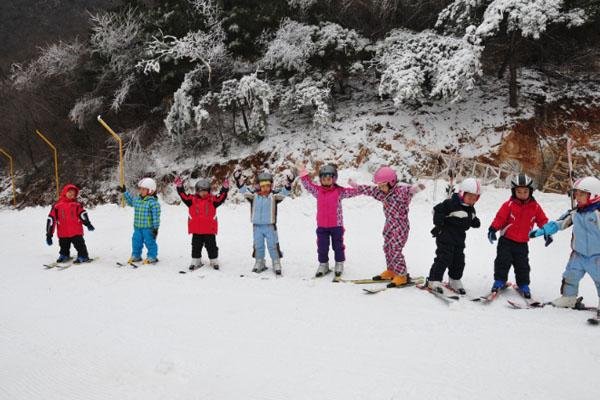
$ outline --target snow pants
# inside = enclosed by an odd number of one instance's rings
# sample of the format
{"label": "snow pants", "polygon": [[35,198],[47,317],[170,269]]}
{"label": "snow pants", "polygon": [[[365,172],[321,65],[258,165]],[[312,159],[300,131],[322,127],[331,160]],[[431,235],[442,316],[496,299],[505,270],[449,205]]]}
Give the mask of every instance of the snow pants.
{"label": "snow pants", "polygon": [[192,234],[192,258],[196,259],[201,258],[202,250],[205,246],[210,260],[217,259],[218,257],[218,248],[216,242],[216,235],[212,234]]}
{"label": "snow pants", "polygon": [[256,259],[265,259],[265,241],[270,256],[272,260],[277,260],[281,258],[282,254],[280,250],[276,225],[274,224],[253,224],[253,248],[254,246],[253,257]]}
{"label": "snow pants", "polygon": [[517,286],[530,285],[530,268],[528,256],[529,252],[527,243],[521,243],[513,241],[504,237],[499,237],[497,249],[497,255],[494,264],[494,279],[497,280],[507,281],[509,271],[512,264],[514,271]]}
{"label": "snow pants", "polygon": [[408,238],[409,228],[407,224],[405,225],[396,227],[393,229],[384,229],[383,235],[384,237],[384,241],[383,248],[386,260],[387,269],[397,274],[403,275],[407,274],[407,269],[405,259],[402,252]]}
{"label": "snow pants", "polygon": [[586,272],[590,275],[594,282],[597,290],[598,295],[600,298],[600,254],[588,257],[574,251],[571,254],[569,261],[563,274],[563,284],[561,288],[561,294],[565,296],[577,296],[578,292],[579,282],[584,276]]}
{"label": "snow pants", "polygon": [[441,241],[439,238],[436,238],[436,256],[430,271],[428,279],[431,281],[442,281],[446,267],[448,270],[448,274],[451,279],[458,280],[462,278],[465,265],[464,247],[464,243],[458,244]]}
{"label": "snow pants", "polygon": [[88,253],[86,245],[84,239],[82,235],[75,236],[66,238],[59,238],[59,243],[60,249],[59,254],[70,258],[70,249],[72,243],[77,252],[78,256],[83,257],[88,257]]}
{"label": "snow pants", "polygon": [[152,229],[148,228],[134,228],[132,239],[132,258],[141,258],[143,247],[145,245],[147,249],[147,257],[150,259],[157,259],[158,247],[156,241],[152,232]]}
{"label": "snow pants", "polygon": [[328,228],[318,227],[316,231],[317,237],[317,245],[318,259],[319,263],[328,263],[329,259],[329,248],[330,242],[333,249],[335,262],[345,262],[345,248],[343,240],[344,231],[344,227],[340,226]]}

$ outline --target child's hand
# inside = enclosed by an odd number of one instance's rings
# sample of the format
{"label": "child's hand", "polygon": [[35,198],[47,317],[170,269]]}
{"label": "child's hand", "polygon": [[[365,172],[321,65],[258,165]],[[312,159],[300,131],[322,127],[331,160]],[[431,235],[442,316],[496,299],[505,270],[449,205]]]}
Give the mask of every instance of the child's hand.
{"label": "child's hand", "polygon": [[410,192],[411,194],[415,194],[425,189],[426,187],[422,182],[418,182],[418,183],[412,186],[411,185]]}
{"label": "child's hand", "polygon": [[229,189],[230,185],[229,181],[230,180],[226,179],[222,182],[222,187],[225,189]]}
{"label": "child's hand", "polygon": [[491,244],[494,244],[494,240],[495,242],[497,240],[496,231],[494,228],[490,227],[488,231],[488,239]]}
{"label": "child's hand", "polygon": [[242,177],[242,171],[238,169],[234,171],[233,176],[235,182],[238,189],[242,187],[243,186]]}
{"label": "child's hand", "polygon": [[353,188],[357,188],[358,186],[357,182],[352,178],[349,178],[348,181],[348,185]]}
{"label": "child's hand", "polygon": [[174,181],[174,185],[178,188],[183,187],[183,181],[181,177],[177,176]]}
{"label": "child's hand", "polygon": [[51,235],[47,235],[46,238],[46,243],[49,247],[50,246],[53,244],[52,237]]}
{"label": "child's hand", "polygon": [[157,238],[158,232],[158,228],[152,230],[152,234],[155,240]]}
{"label": "child's hand", "polygon": [[437,237],[442,233],[442,229],[441,227],[436,225],[430,232],[432,236],[433,237]]}
{"label": "child's hand", "polygon": [[296,163],[296,167],[298,171],[298,176],[302,177],[301,178],[307,175],[308,175],[308,171],[306,169],[306,164],[302,161],[298,160]]}
{"label": "child's hand", "polygon": [[89,222],[86,226],[88,230],[89,231],[93,231],[95,230],[94,226],[90,223]]}
{"label": "child's hand", "polygon": [[126,186],[124,185],[120,185],[122,186],[118,186],[117,189],[119,192],[124,193],[126,192]]}

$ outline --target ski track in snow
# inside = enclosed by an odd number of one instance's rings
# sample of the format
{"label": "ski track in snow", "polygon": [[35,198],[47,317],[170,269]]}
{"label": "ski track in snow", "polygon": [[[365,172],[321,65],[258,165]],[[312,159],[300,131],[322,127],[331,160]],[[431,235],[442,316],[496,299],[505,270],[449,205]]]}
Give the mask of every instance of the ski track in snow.
{"label": "ski track in snow", "polygon": [[[358,284],[332,283],[332,273],[321,280],[311,279],[316,269],[315,200],[308,196],[285,200],[280,206],[278,227],[283,254],[283,277],[275,278],[270,269],[259,276],[251,274],[251,228],[248,205],[228,203],[218,209],[221,271],[205,268],[181,276],[178,271],[188,266],[191,240],[186,231],[187,207],[164,205],[158,241],[160,264],[137,268],[114,266],[129,257],[133,212],[110,204],[89,211],[96,230],[85,235],[90,255],[100,257],[96,262],[61,270],[45,270],[41,265],[55,259],[59,248],[45,246],[43,232],[47,208],[33,208],[22,211],[0,210],[1,231],[0,314],[0,399],[482,399],[528,398],[533,399],[597,399],[600,352],[597,345],[600,331],[585,324],[590,313],[556,309],[510,310],[505,298],[519,298],[512,290],[488,306],[462,300],[449,306],[429,294],[414,288],[392,290],[366,297]],[[374,276],[385,268],[382,243],[383,214],[380,203],[366,197],[344,200],[347,254],[346,279]],[[492,282],[495,248],[486,241],[487,226],[510,191],[488,188],[476,208],[483,228],[468,232],[464,284],[473,297],[487,293]],[[533,296],[546,301],[557,297],[562,272],[569,256],[570,232],[561,232],[547,250],[541,240],[530,242]],[[431,236],[431,181],[428,190],[416,196],[410,208],[411,232],[405,253],[412,276],[427,275],[434,256],[435,243]],[[569,204],[565,196],[537,194],[550,219],[558,217]],[[596,305],[597,295],[588,276],[582,281],[580,293],[590,305]]]}

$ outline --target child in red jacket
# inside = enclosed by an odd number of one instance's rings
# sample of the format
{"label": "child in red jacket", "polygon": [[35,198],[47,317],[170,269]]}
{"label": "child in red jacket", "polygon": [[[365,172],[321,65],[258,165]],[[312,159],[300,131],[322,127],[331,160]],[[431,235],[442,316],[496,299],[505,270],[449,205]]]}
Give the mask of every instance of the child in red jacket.
{"label": "child in red jacket", "polygon": [[188,224],[188,233],[192,235],[192,259],[189,268],[192,271],[202,266],[201,257],[201,253],[204,245],[207,249],[210,265],[217,270],[219,269],[218,257],[218,248],[216,242],[216,235],[218,231],[218,224],[216,214],[216,209],[226,200],[229,188],[229,184],[226,179],[223,183],[219,195],[210,194],[211,188],[211,181],[208,179],[200,179],[195,183],[196,194],[190,195],[186,194],[183,185],[183,180],[177,176],[174,182],[178,193],[182,200],[189,207]]}
{"label": "child in red jacket", "polygon": [[533,180],[525,174],[520,174],[511,179],[512,194],[511,198],[501,206],[488,231],[488,238],[491,244],[496,240],[496,232],[500,231],[500,237],[497,248],[497,254],[494,264],[494,283],[492,287],[492,293],[502,289],[506,286],[510,265],[514,266],[515,279],[519,290],[525,298],[531,298],[530,285],[530,267],[528,257],[528,249],[529,233],[536,223],[540,228],[547,223],[548,219],[541,207],[533,197]]}
{"label": "child in red jacket", "polygon": [[89,219],[87,212],[77,198],[79,192],[79,188],[72,184],[68,184],[63,187],[60,198],[53,206],[48,216],[46,228],[46,242],[50,247],[52,244],[52,238],[55,228],[59,239],[60,253],[56,263],[62,263],[70,260],[70,246],[73,244],[78,254],[78,256],[74,263],[90,262],[90,260],[83,236],[83,224],[87,227],[89,231],[95,230]]}

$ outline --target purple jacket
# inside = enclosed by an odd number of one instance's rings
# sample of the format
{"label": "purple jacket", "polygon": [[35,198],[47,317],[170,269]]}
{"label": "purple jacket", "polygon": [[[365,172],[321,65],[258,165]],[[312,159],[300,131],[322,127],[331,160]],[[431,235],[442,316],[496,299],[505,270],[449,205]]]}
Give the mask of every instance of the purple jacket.
{"label": "purple jacket", "polygon": [[336,184],[330,187],[325,187],[315,184],[309,176],[305,175],[301,179],[304,188],[317,199],[317,223],[318,227],[327,228],[343,226],[343,217],[341,199],[358,196],[360,194],[357,189],[341,187]]}

